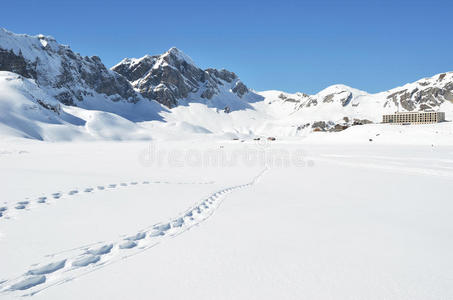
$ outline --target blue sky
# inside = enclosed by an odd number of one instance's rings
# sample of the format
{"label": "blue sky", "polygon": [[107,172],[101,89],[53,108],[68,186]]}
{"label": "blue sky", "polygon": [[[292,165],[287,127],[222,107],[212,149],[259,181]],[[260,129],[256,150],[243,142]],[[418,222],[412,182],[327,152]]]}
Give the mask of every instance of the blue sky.
{"label": "blue sky", "polygon": [[285,0],[237,1],[186,1],[88,1],[10,0],[1,2],[0,26],[17,33],[52,35],[61,43],[70,45],[73,50],[84,55],[98,55],[109,68],[125,57],[140,57],[146,54],[160,54],[174,45],[193,58],[200,67],[224,68],[236,72],[248,86],[257,90],[276,89],[292,92],[299,91],[313,94],[332,84],[341,83],[371,92],[383,91],[421,78],[447,71],[453,71],[453,5],[451,1],[294,1]]}

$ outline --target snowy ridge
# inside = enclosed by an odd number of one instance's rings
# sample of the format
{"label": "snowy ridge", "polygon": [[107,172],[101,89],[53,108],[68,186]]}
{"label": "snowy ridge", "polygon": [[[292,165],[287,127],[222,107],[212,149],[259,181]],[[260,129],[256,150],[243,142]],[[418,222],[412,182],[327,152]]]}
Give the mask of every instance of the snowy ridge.
{"label": "snowy ridge", "polygon": [[36,64],[36,68],[40,68],[40,70],[47,72],[45,80],[51,81],[54,77],[59,75],[61,62],[60,57],[49,55],[47,51],[55,53],[61,51],[70,50],[68,46],[58,44],[54,38],[50,36],[45,36],[41,34],[36,36],[32,36],[24,34],[15,34],[3,28],[0,28],[0,49],[4,50],[11,51],[17,56],[21,56],[28,61]]}
{"label": "snowy ridge", "polygon": [[36,50],[40,50],[44,48],[49,48],[54,51],[58,51],[60,47],[69,48],[69,46],[59,45],[53,37],[49,36],[45,36],[41,34],[35,36],[31,36],[26,34],[16,34],[9,31],[3,28],[0,28],[0,46],[2,49],[11,50],[18,55],[21,51],[23,56],[27,59],[31,61],[35,60],[38,58],[42,58]]}
{"label": "snowy ridge", "polygon": [[100,242],[94,245],[84,246],[50,255],[50,259],[32,267],[22,275],[6,280],[0,281],[0,295],[31,296],[54,286],[62,284],[111,264],[127,258],[149,249],[168,239],[179,235],[208,219],[220,205],[227,195],[237,190],[249,187],[257,183],[267,170],[267,167],[248,183],[238,185],[222,189],[212,194],[169,221],[156,224],[113,242]]}
{"label": "snowy ridge", "polygon": [[180,62],[185,62],[194,66],[196,66],[195,62],[193,61],[191,57],[190,57],[186,54],[180,50],[175,47],[171,47],[167,52],[163,54],[160,58],[162,62],[165,61],[164,58],[169,57],[170,57],[174,58]]}

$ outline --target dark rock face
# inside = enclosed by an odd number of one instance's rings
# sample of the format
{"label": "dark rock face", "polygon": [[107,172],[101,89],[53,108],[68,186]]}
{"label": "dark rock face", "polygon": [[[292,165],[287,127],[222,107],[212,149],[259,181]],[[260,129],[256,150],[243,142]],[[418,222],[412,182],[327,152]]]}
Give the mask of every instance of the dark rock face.
{"label": "dark rock face", "polygon": [[209,68],[205,70],[208,74],[212,75],[214,78],[218,78],[230,83],[234,80],[238,78],[235,73],[229,71],[224,69],[220,70]]}
{"label": "dark rock face", "polygon": [[335,100],[333,100],[336,95],[339,95],[340,97],[339,101],[340,101],[343,107],[348,105],[352,99],[353,97],[352,93],[348,91],[342,91],[338,93],[333,93],[328,95],[323,98],[322,102],[325,103],[331,103]]}
{"label": "dark rock face", "polygon": [[58,114],[60,113],[60,107],[59,105],[55,106],[57,105],[51,105],[42,101],[43,100],[37,99],[37,103],[46,109],[51,110]]}
{"label": "dark rock face", "polygon": [[248,92],[248,88],[240,81],[238,81],[235,85],[232,91],[240,97],[241,97]]}
{"label": "dark rock face", "polygon": [[316,97],[311,96],[307,99],[309,100],[304,104],[300,105],[303,107],[303,106],[308,107],[314,106],[318,105],[318,101]]}
{"label": "dark rock face", "polygon": [[178,105],[178,100],[186,98],[191,94],[198,95],[203,99],[210,99],[220,93],[221,86],[228,84],[233,85],[230,91],[241,97],[249,91],[247,87],[241,82],[235,74],[226,70],[209,69],[203,70],[197,67],[186,55],[176,48],[172,48],[161,56],[146,56],[140,59],[125,59],[117,65],[112,68],[112,70],[122,75],[129,80],[137,91],[144,97],[149,99],[153,99],[166,106],[171,108]]}
{"label": "dark rock face", "polygon": [[328,128],[328,124],[324,121],[317,121],[312,124],[312,128],[315,129],[319,129],[320,131],[324,131]]}
{"label": "dark rock face", "polygon": [[400,105],[403,109],[409,111],[434,109],[440,106],[444,101],[453,101],[453,81],[446,81],[446,73],[440,74],[435,82],[423,81],[418,82],[417,87],[410,89],[403,89],[387,96],[387,99],[394,102],[396,105]]}
{"label": "dark rock face", "polygon": [[373,122],[367,119],[354,119],[352,124],[353,126],[357,125],[361,125],[372,124]]}
{"label": "dark rock face", "polygon": [[158,56],[146,56],[139,61],[141,63],[135,64],[129,59],[125,59],[119,64],[113,67],[112,70],[124,76],[128,80],[132,82],[144,77],[146,73],[150,70]]}
{"label": "dark rock face", "polygon": [[304,93],[301,93],[299,92],[295,94],[295,97],[291,97],[282,93],[277,97],[285,102],[291,102],[296,104],[302,102],[304,98],[305,99],[310,97],[310,96]]}
{"label": "dark rock face", "polygon": [[[325,131],[330,132],[337,132],[345,130],[352,126],[363,125],[368,124],[372,124],[373,122],[369,120],[365,119],[354,119],[351,121],[349,117],[345,116],[343,119],[344,122],[339,122],[339,123],[331,121],[317,121],[312,123],[311,126],[312,130],[315,132]],[[299,126],[298,130],[302,130],[310,125],[310,123],[301,126]]]}
{"label": "dark rock face", "polygon": [[337,132],[345,130],[346,129],[350,127],[347,125],[335,124],[337,125],[335,125],[328,131],[333,132]]}
{"label": "dark rock face", "polygon": [[83,101],[86,96],[93,96],[94,92],[108,96],[113,100],[125,99],[130,102],[137,102],[140,98],[131,85],[123,76],[107,69],[98,57],[83,57],[73,52],[68,46],[60,45],[52,37],[38,36],[17,35],[0,28],[0,31],[0,54],[0,71],[10,71],[35,80],[40,85],[55,88],[55,97],[65,104],[70,105],[76,105],[78,101]]}
{"label": "dark rock face", "polygon": [[0,49],[0,70],[5,71],[13,72],[23,76],[27,78],[31,78],[36,79],[37,74],[36,73],[36,63],[28,63],[23,56],[21,52],[17,55],[11,50]]}
{"label": "dark rock face", "polygon": [[[92,90],[98,93],[117,97],[112,97],[112,100],[117,100],[124,99],[134,103],[138,101],[138,95],[128,81],[123,77],[108,70],[97,56],[83,58],[79,56],[75,56],[70,49],[63,58],[61,65],[61,73],[57,76],[56,80],[53,84],[53,87],[60,88],[67,90],[55,96],[66,104],[75,105],[77,101],[83,101],[85,96],[93,96]],[[69,57],[76,57],[74,59]]]}
{"label": "dark rock face", "polygon": [[[172,51],[164,57],[154,57],[150,64],[149,59],[146,59],[145,65],[148,66],[147,71],[140,63],[134,65],[131,73],[132,77],[128,77],[129,72],[123,74],[131,83],[140,73],[142,75],[136,84],[132,83],[144,97],[150,99],[154,99],[168,107],[173,107],[177,105],[177,99],[186,98],[191,91],[197,90],[198,84],[205,76],[203,71],[188,63],[184,60],[180,60]],[[119,68],[114,67],[113,70],[119,73]]]}

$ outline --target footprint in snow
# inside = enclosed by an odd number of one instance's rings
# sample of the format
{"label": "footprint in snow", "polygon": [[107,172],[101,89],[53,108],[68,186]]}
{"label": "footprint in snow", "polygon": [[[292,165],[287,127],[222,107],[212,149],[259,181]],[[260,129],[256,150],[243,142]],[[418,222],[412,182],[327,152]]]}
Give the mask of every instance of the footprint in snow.
{"label": "footprint in snow", "polygon": [[52,273],[64,267],[66,263],[66,260],[63,260],[56,262],[45,265],[38,268],[32,269],[27,272],[26,275],[42,275]]}
{"label": "footprint in snow", "polygon": [[160,231],[156,230],[156,231],[151,232],[149,236],[152,237],[162,236],[166,234],[162,231]]}
{"label": "footprint in snow", "polygon": [[103,255],[109,253],[113,247],[113,244],[107,244],[95,249],[91,249],[87,251],[89,254],[96,255]]}
{"label": "footprint in snow", "polygon": [[12,285],[10,288],[12,290],[25,290],[35,286],[43,283],[46,281],[46,277],[43,275],[39,276],[35,276],[29,277],[17,283]]}
{"label": "footprint in snow", "polygon": [[134,241],[140,240],[145,238],[146,237],[146,233],[144,232],[140,232],[135,235],[131,236],[125,238],[125,240]]}
{"label": "footprint in snow", "polygon": [[26,207],[29,203],[29,201],[21,201],[16,203],[18,204],[15,207],[16,209],[21,210],[26,208]]}
{"label": "footprint in snow", "polygon": [[119,183],[121,184],[119,185],[124,187],[128,185],[125,183]]}
{"label": "footprint in snow", "polygon": [[108,187],[111,188],[116,188],[117,185],[115,184],[109,184]]}
{"label": "footprint in snow", "polygon": [[149,181],[143,181],[142,185],[143,184],[149,184]]}
{"label": "footprint in snow", "polygon": [[184,222],[183,218],[180,218],[176,219],[176,220],[172,222],[172,227],[182,227],[184,223]]}
{"label": "footprint in snow", "polygon": [[153,228],[154,231],[150,233],[150,237],[154,237],[161,236],[165,235],[165,232],[169,230],[171,227],[170,223],[165,223],[167,224],[158,225]]}
{"label": "footprint in snow", "polygon": [[39,203],[45,203],[47,199],[47,197],[39,197],[37,201]]}
{"label": "footprint in snow", "polygon": [[133,185],[137,185],[139,183],[137,182],[132,182],[129,184]]}
{"label": "footprint in snow", "polygon": [[99,190],[103,190],[106,188],[103,186],[97,186],[97,189]]}
{"label": "footprint in snow", "polygon": [[169,223],[164,224],[160,225],[154,227],[155,230],[162,231],[162,232],[165,231],[169,230],[171,227]]}
{"label": "footprint in snow", "polygon": [[93,188],[86,188],[84,191],[84,192],[89,193],[93,191]]}
{"label": "footprint in snow", "polygon": [[78,190],[72,190],[67,194],[72,195],[74,195],[78,193]]}
{"label": "footprint in snow", "polygon": [[100,256],[94,255],[90,255],[83,257],[73,262],[72,261],[72,266],[75,267],[84,267],[94,263],[96,263],[100,260]]}
{"label": "footprint in snow", "polygon": [[133,248],[137,246],[137,243],[133,241],[129,240],[130,241],[127,241],[119,245],[119,248],[122,249],[129,249]]}
{"label": "footprint in snow", "polygon": [[61,197],[61,193],[57,192],[59,193],[53,193],[52,195],[54,199],[59,199]]}

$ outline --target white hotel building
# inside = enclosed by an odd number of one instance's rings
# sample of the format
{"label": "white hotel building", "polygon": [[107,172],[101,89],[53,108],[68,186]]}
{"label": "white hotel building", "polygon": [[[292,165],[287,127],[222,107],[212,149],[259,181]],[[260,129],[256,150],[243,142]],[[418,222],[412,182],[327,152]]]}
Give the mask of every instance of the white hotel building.
{"label": "white hotel building", "polygon": [[445,121],[445,112],[440,112],[421,111],[419,112],[397,112],[393,114],[383,115],[383,123],[408,125],[411,124],[426,124],[437,123]]}

